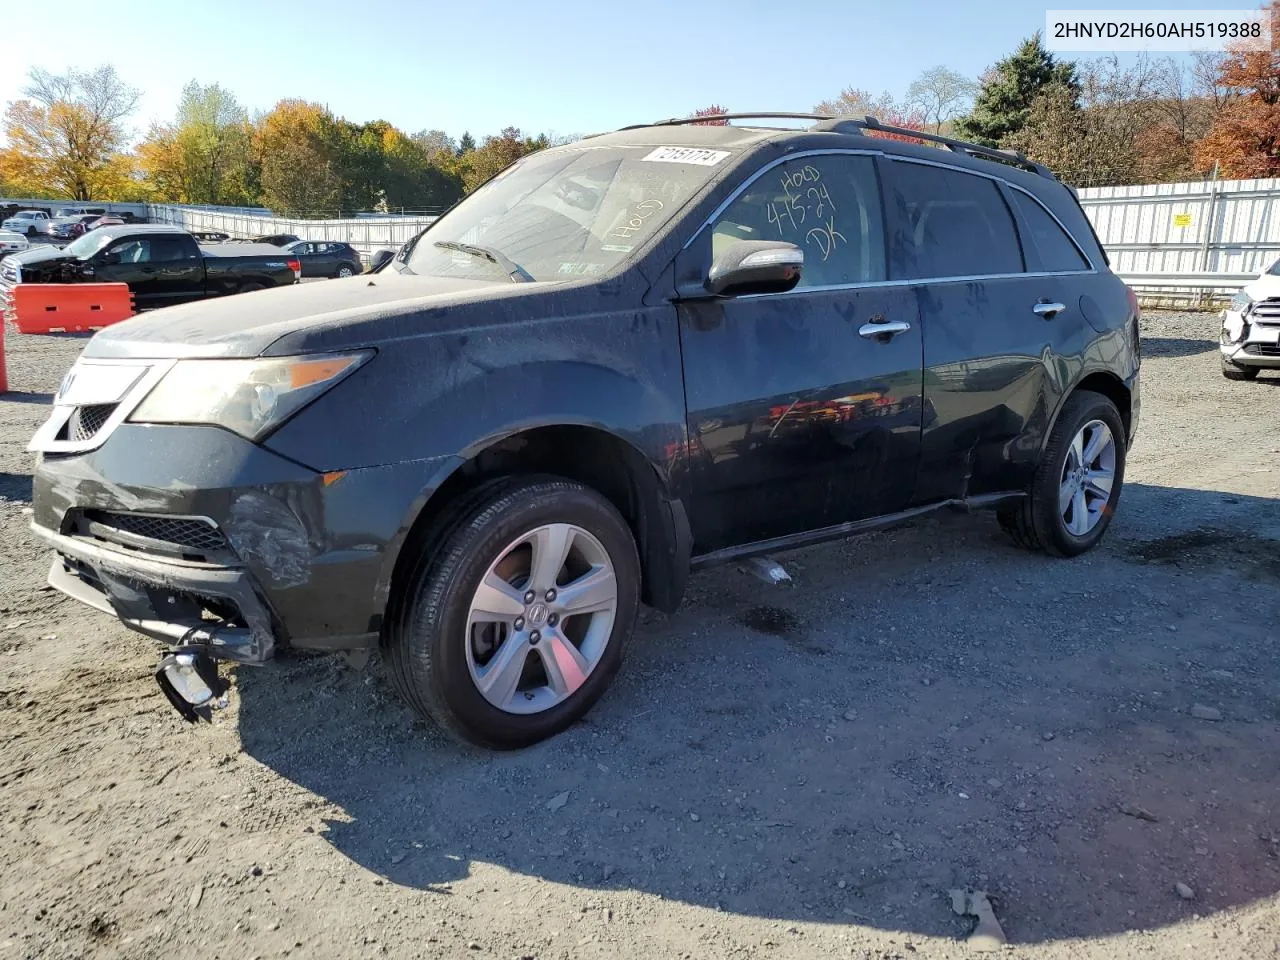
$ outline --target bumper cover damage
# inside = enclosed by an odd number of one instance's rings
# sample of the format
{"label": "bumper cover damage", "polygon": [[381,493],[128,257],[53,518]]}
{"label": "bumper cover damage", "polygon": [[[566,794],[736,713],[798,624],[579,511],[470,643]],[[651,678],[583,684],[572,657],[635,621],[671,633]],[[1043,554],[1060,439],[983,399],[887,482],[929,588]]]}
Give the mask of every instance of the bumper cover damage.
{"label": "bumper cover damage", "polygon": [[275,645],[271,613],[258,595],[246,569],[127,555],[31,524],[34,532],[58,552],[49,573],[49,583],[62,593],[120,619],[126,626],[166,644],[181,648],[197,647],[213,658],[247,664],[262,664],[273,656]]}

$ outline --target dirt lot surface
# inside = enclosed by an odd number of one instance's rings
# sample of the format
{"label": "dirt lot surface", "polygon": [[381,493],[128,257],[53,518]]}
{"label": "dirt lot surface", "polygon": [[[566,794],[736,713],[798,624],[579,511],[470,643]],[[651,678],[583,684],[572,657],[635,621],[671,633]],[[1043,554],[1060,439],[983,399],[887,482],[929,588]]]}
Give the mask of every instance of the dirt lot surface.
{"label": "dirt lot surface", "polygon": [[1219,376],[1212,315],[1147,316],[1142,421],[1116,523],[1098,551],[1074,561],[1053,561],[1012,548],[988,515],[955,516],[783,557],[796,583],[773,588],[731,567],[699,574],[676,616],[646,615],[622,677],[584,724],[538,748],[503,756],[459,748],[415,720],[393,697],[376,662],[359,672],[332,658],[294,659],[237,674],[231,707],[211,725],[186,727],[163,701],[149,675],[157,657],[150,643],[44,589],[49,558],[26,531],[31,463],[23,448],[81,340],[9,336],[10,394],[0,397],[0,957],[265,957],[922,958],[970,956],[972,919],[952,913],[949,888],[985,889],[1011,945],[1002,956],[1037,958],[1265,958],[1280,952],[1280,377],[1231,384]]}

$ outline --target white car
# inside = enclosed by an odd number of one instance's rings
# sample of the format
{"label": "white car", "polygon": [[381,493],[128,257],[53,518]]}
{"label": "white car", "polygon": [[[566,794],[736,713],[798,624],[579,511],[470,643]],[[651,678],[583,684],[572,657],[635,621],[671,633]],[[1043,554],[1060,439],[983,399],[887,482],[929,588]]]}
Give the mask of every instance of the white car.
{"label": "white car", "polygon": [[1224,312],[1220,341],[1223,377],[1233,380],[1253,380],[1263,368],[1280,370],[1280,259],[1266,271],[1238,292]]}
{"label": "white car", "polygon": [[29,248],[30,244],[26,237],[21,234],[5,230],[0,230],[0,257],[12,253],[23,252]]}
{"label": "white car", "polygon": [[29,237],[34,236],[41,231],[50,218],[46,211],[26,210],[17,213],[0,223],[0,229],[23,234]]}

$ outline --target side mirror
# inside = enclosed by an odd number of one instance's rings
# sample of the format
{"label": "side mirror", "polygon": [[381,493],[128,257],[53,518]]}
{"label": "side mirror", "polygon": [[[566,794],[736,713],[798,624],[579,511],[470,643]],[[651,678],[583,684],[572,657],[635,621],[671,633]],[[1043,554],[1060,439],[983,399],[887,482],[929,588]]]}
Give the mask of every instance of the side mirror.
{"label": "side mirror", "polygon": [[729,297],[750,294],[787,292],[794,288],[801,279],[804,257],[803,251],[796,245],[781,241],[744,241],[736,241],[715,259],[708,273],[706,284],[707,291],[717,297]]}
{"label": "side mirror", "polygon": [[109,265],[121,263],[119,252],[104,252],[96,257],[95,260],[99,265]]}

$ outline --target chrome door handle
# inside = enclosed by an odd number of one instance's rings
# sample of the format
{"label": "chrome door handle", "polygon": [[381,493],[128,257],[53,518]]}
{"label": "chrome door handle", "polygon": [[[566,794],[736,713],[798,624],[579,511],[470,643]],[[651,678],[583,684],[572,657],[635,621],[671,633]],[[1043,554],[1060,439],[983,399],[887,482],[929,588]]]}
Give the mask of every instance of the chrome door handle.
{"label": "chrome door handle", "polygon": [[1038,315],[1047,319],[1051,319],[1066,309],[1065,305],[1061,303],[1042,301],[1037,303],[1033,307],[1033,311]]}
{"label": "chrome door handle", "polygon": [[860,327],[858,332],[861,337],[870,339],[875,338],[879,339],[883,342],[887,342],[897,335],[907,332],[910,328],[910,324],[903,321],[867,322]]}

